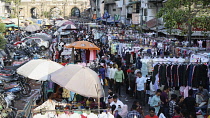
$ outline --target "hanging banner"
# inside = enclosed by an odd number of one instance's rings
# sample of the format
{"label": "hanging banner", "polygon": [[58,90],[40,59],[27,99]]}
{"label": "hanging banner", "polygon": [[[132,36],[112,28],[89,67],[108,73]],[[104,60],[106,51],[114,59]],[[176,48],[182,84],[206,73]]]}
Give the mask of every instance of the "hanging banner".
{"label": "hanging banner", "polygon": [[133,13],[132,16],[132,24],[139,24],[140,21],[139,18],[140,17],[139,13]]}
{"label": "hanging banner", "polygon": [[148,1],[146,0],[141,0],[141,8],[148,8]]}
{"label": "hanging banner", "polygon": [[121,17],[120,15],[116,14],[114,16],[114,20],[117,21],[119,21]]}

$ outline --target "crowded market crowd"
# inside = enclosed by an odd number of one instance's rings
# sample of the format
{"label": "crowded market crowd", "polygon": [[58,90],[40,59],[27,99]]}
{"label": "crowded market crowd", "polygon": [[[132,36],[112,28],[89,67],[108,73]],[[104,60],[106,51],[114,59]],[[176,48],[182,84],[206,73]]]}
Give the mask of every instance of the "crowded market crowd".
{"label": "crowded market crowd", "polygon": [[[120,33],[116,31],[120,30],[116,27],[98,28],[92,28],[88,31],[87,26],[80,26],[79,30],[75,31],[72,31],[68,38],[63,38],[59,35],[54,35],[52,30],[41,31],[42,33],[46,33],[52,35],[54,39],[49,49],[49,57],[45,57],[65,65],[69,63],[71,56],[62,55],[65,49],[64,45],[76,41],[88,41],[97,45],[101,50],[95,53],[96,57],[93,61],[90,58],[90,52],[80,49],[76,49],[74,53],[75,60],[73,63],[82,64],[89,67],[98,73],[101,83],[106,91],[106,97],[98,99],[84,97],[76,93],[70,92],[66,89],[61,87],[50,81],[45,84],[47,95],[45,96],[48,100],[33,110],[39,110],[45,108],[49,110],[62,109],[90,109],[94,110],[100,108],[102,112],[98,116],[100,118],[104,118],[102,111],[106,112],[110,118],[174,118],[196,118],[197,115],[204,115],[208,113],[209,97],[210,97],[209,92],[208,62],[205,61],[206,58],[198,54],[192,55],[199,49],[196,47],[192,48],[183,48],[187,46],[187,41],[183,42],[171,39],[167,39],[162,37],[157,40],[150,35],[147,37],[131,31],[130,29],[121,29]],[[84,112],[82,113],[72,114],[71,118],[83,117],[92,118],[98,117],[93,114],[86,115],[88,114]],[[130,97],[126,99],[135,101],[129,106],[122,102],[123,94],[126,94]],[[39,118],[42,117],[37,114],[33,117]],[[61,105],[65,105],[65,108],[61,108]],[[199,42],[198,47],[202,47]],[[63,113],[60,117],[64,118]],[[124,38],[129,37],[126,41]],[[49,106],[50,103],[54,103],[53,104]],[[145,112],[149,110],[149,113]]]}

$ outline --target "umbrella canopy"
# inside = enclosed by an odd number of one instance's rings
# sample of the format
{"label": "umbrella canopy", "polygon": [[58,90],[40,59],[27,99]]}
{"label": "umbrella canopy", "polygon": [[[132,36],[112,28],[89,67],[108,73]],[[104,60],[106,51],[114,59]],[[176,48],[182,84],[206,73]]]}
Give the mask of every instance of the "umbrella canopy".
{"label": "umbrella canopy", "polygon": [[5,28],[13,27],[18,28],[18,26],[14,24],[10,24],[5,26],[7,27]]}
{"label": "umbrella canopy", "polygon": [[32,60],[22,66],[17,69],[17,73],[24,76],[29,78],[31,79],[44,81],[48,80],[49,76],[49,74],[50,74],[63,67],[63,66],[55,62],[48,60],[40,59],[36,59],[38,60]]}
{"label": "umbrella canopy", "polygon": [[49,20],[45,20],[47,21],[44,21],[42,25],[49,26],[53,25]]}
{"label": "umbrella canopy", "polygon": [[62,26],[64,26],[69,24],[72,25],[76,25],[71,21],[67,21],[63,23]]}
{"label": "umbrella canopy", "polygon": [[96,72],[92,70],[89,68],[78,65],[71,64],[67,66],[58,70],[51,74],[51,80],[61,86],[71,91],[79,94],[83,96],[90,97],[96,97],[94,98],[102,97],[103,95],[103,89],[101,85],[100,80]]}
{"label": "umbrella canopy", "polygon": [[40,26],[33,24],[35,25],[27,25],[29,26],[25,27],[25,31],[29,32],[33,32],[41,29]]}
{"label": "umbrella canopy", "polygon": [[51,35],[50,35],[43,33],[35,33],[37,34],[33,34],[32,36],[42,38],[44,40],[48,40],[48,41],[52,40],[52,39]]}
{"label": "umbrella canopy", "polygon": [[69,24],[66,25],[62,28],[65,30],[73,30],[77,29],[75,25]]}
{"label": "umbrella canopy", "polygon": [[69,20],[61,20],[63,21],[59,21],[56,25],[56,26],[61,27],[64,23],[68,21]]}
{"label": "umbrella canopy", "polygon": [[64,26],[61,27],[56,31],[61,32],[64,30]]}
{"label": "umbrella canopy", "polygon": [[96,50],[100,50],[100,48],[99,48],[94,44],[87,41],[78,41],[74,42],[66,46],[66,48],[70,48],[81,49]]}
{"label": "umbrella canopy", "polygon": [[8,23],[12,23],[14,22],[10,21],[10,19],[4,19],[3,18],[2,23],[10,24]]}

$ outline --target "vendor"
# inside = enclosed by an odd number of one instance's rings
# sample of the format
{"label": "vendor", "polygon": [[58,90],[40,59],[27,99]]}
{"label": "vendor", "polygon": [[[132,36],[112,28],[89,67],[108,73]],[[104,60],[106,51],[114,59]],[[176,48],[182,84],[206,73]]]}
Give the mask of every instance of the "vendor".
{"label": "vendor", "polygon": [[64,99],[62,99],[63,88],[60,88],[56,91],[57,92],[53,94],[52,99],[56,100],[56,101],[60,102]]}

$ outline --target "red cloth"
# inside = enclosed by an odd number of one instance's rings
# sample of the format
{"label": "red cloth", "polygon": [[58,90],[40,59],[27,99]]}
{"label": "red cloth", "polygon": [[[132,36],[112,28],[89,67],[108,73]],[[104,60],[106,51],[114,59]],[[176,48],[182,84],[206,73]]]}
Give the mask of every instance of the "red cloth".
{"label": "red cloth", "polygon": [[65,66],[65,65],[69,63],[61,63],[61,65]]}
{"label": "red cloth", "polygon": [[131,69],[129,69],[128,68],[127,73],[131,73]]}
{"label": "red cloth", "polygon": [[82,115],[81,114],[81,118],[88,118],[86,116]]}
{"label": "red cloth", "polygon": [[143,118],[157,118],[159,117],[155,115],[152,117],[150,115],[147,115]]}
{"label": "red cloth", "polygon": [[171,118],[183,118],[180,116],[174,116]]}

